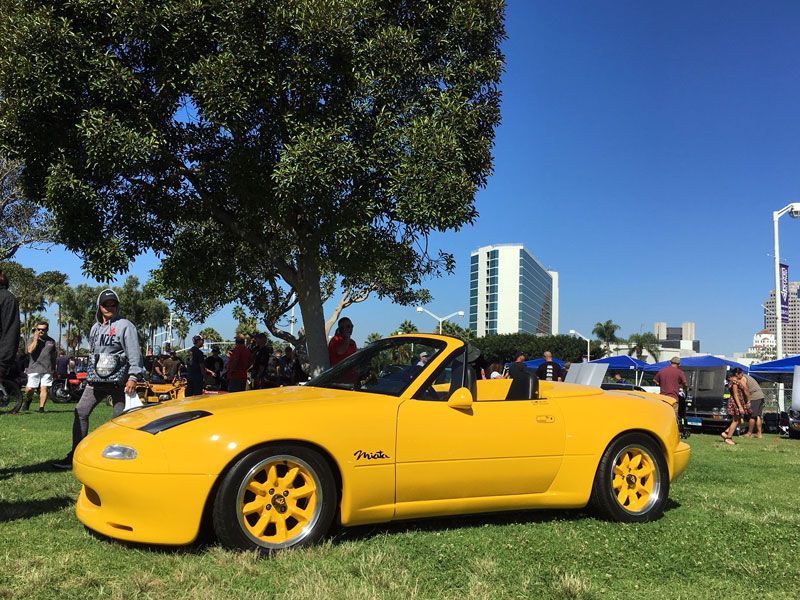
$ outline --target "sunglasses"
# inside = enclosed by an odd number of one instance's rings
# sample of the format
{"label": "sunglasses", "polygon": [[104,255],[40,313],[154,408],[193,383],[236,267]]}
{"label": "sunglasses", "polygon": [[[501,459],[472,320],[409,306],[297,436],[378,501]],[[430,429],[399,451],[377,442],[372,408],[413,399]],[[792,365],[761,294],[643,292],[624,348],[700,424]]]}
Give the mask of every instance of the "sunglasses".
{"label": "sunglasses", "polygon": [[100,305],[106,308],[113,308],[118,306],[119,305],[115,302],[105,302]]}
{"label": "sunglasses", "polygon": [[42,332],[46,332],[49,330],[46,328],[38,328],[35,330]]}

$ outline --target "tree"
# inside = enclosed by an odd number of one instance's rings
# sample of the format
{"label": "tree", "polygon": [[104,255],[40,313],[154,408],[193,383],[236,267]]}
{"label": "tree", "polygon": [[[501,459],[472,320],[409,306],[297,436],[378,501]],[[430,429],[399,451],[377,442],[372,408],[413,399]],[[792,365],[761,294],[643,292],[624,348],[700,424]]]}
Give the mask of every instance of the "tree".
{"label": "tree", "polygon": [[65,274],[55,271],[46,271],[38,274],[32,269],[24,267],[13,261],[0,262],[0,269],[6,273],[9,279],[11,290],[17,297],[22,318],[23,331],[29,330],[33,325],[35,320],[40,316],[35,313],[43,313],[49,304],[54,301],[67,278]]}
{"label": "tree", "polygon": [[592,330],[592,334],[594,335],[604,343],[605,356],[611,354],[610,345],[620,340],[616,337],[616,333],[621,327],[610,320],[603,322],[597,322]]}
{"label": "tree", "polygon": [[631,356],[635,354],[637,359],[642,360],[645,352],[651,355],[657,363],[660,351],[658,340],[653,332],[648,332],[631,334],[627,341],[629,348],[628,355]]}
{"label": "tree", "polygon": [[211,327],[204,327],[199,333],[200,336],[203,337],[206,342],[222,342],[223,338],[219,332],[215,329]]}
{"label": "tree", "polygon": [[[547,349],[552,352],[554,356],[562,360],[572,362],[580,362],[586,353],[586,341],[570,335],[544,336],[522,333],[520,334],[501,334],[489,335],[471,340],[471,343],[481,349],[484,357],[490,362],[496,361],[503,362],[514,360],[518,353],[524,353],[528,359],[540,358]],[[600,350],[600,344],[596,341],[592,341],[590,350],[593,355],[598,355]]]}
{"label": "tree", "polygon": [[405,334],[418,332],[418,329],[415,324],[408,320],[404,320],[399,326],[395,333]]}
{"label": "tree", "polygon": [[469,329],[463,328],[451,321],[447,320],[442,322],[442,334],[457,337],[465,341],[472,341],[475,337],[474,333]]}
{"label": "tree", "polygon": [[188,320],[185,316],[178,314],[173,317],[173,327],[181,348],[185,346],[186,338],[188,335],[190,324]]}
{"label": "tree", "polygon": [[383,337],[380,333],[376,332],[372,332],[366,337],[365,342],[366,345],[370,344],[383,338]]}
{"label": "tree", "polygon": [[251,338],[258,332],[257,318],[247,314],[244,308],[240,306],[235,306],[232,311],[232,315],[237,321],[237,326],[235,330],[235,334]]}
{"label": "tree", "polygon": [[326,282],[339,284],[352,299],[373,293],[403,304],[418,302],[427,294],[418,288],[426,277],[453,271],[454,256],[428,248],[430,234],[463,227],[477,217],[473,198],[491,173],[494,128],[499,122],[499,78],[504,64],[499,45],[504,36],[503,0],[429,0],[425,2],[366,2],[359,0],[204,3],[161,2],[142,10],[98,0],[49,4],[45,10],[28,3],[4,3],[0,31],[0,140],[22,163],[25,194],[53,212],[65,247],[82,254],[87,272],[103,278],[124,270],[132,258],[149,248],[164,255],[161,280],[172,288],[169,298],[182,303],[193,318],[232,301],[273,322],[295,301],[300,307],[311,362],[316,369],[328,363],[323,308]]}
{"label": "tree", "polygon": [[0,224],[0,261],[10,260],[22,246],[41,246],[55,242],[54,224],[48,214],[39,206],[24,197],[20,180],[22,166],[19,161],[10,159],[0,151]]}

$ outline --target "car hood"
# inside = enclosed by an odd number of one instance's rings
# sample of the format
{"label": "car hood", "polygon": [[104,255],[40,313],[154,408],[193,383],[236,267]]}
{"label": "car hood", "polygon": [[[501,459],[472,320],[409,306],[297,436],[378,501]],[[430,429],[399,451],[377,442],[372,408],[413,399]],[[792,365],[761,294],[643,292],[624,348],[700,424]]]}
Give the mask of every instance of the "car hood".
{"label": "car hood", "polygon": [[277,388],[256,390],[231,394],[206,395],[170,401],[133,410],[112,420],[116,425],[137,429],[157,419],[184,412],[201,410],[214,414],[220,414],[241,411],[271,405],[317,401],[328,401],[351,397],[358,392],[303,386],[289,386]]}

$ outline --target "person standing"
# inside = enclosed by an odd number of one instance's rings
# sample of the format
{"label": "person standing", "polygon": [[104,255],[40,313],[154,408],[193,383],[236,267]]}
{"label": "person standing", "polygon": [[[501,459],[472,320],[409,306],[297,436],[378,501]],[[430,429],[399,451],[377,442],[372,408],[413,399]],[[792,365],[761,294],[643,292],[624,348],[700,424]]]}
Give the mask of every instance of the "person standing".
{"label": "person standing", "polygon": [[119,300],[116,293],[110,289],[105,289],[98,295],[97,304],[96,323],[92,326],[89,337],[89,360],[86,380],[87,384],[74,410],[72,448],[63,460],[54,462],[53,466],[60,469],[71,469],[74,452],[80,441],[88,435],[89,423],[89,416],[99,402],[110,396],[113,403],[113,417],[119,416],[124,411],[126,394],[136,394],[136,382],[143,375],[144,369],[137,331],[131,322],[119,316]]}
{"label": "person standing", "polygon": [[34,390],[38,388],[39,392],[39,413],[44,413],[44,407],[47,397],[49,388],[52,386],[56,363],[56,347],[55,340],[48,335],[49,326],[46,322],[38,321],[34,329],[33,334],[29,340],[26,348],[29,358],[27,370],[28,377],[24,393],[24,410],[28,410],[31,402]]}
{"label": "person standing", "polygon": [[8,290],[9,282],[6,275],[0,270],[0,385],[13,372],[19,346],[20,328],[19,308],[17,298]]}
{"label": "person standing", "polygon": [[680,358],[675,356],[670,359],[670,364],[658,371],[653,381],[660,386],[660,394],[673,398],[676,402],[675,406],[676,416],[682,436],[684,432],[684,424],[686,408],[687,384],[685,376],[683,372],[680,368]]}
{"label": "person standing", "polygon": [[252,364],[252,355],[250,350],[246,347],[244,337],[238,334],[235,339],[235,345],[231,352],[228,362],[227,369],[227,388],[230,393],[245,391],[247,380],[247,374]]}
{"label": "person standing", "polygon": [[737,367],[732,370],[742,390],[745,402],[745,405],[749,403],[750,411],[748,422],[748,429],[744,436],[749,437],[755,435],[756,438],[762,438],[762,425],[763,407],[765,400],[765,396],[761,387],[753,377],[743,372],[741,368]]}
{"label": "person standing", "polygon": [[726,410],[727,414],[731,417],[731,422],[727,429],[723,431],[720,435],[724,442],[729,445],[735,445],[732,437],[742,421],[745,415],[749,412],[749,408],[746,402],[743,389],[743,385],[736,374],[731,370],[727,375],[727,379],[729,394]]}
{"label": "person standing", "polygon": [[273,353],[273,348],[265,333],[256,333],[253,339],[255,345],[250,349],[252,360],[252,389],[261,389],[267,387],[273,387],[269,383],[269,368]]}
{"label": "person standing", "polygon": [[536,371],[537,378],[540,380],[553,381],[563,381],[563,375],[561,367],[557,363],[553,361],[552,354],[550,351],[545,351],[543,355],[544,362],[540,364]]}
{"label": "person standing", "polygon": [[357,348],[355,341],[351,339],[353,328],[353,323],[347,316],[339,319],[336,331],[328,346],[329,362],[331,367],[337,364],[349,356],[356,352]]}
{"label": "person standing", "polygon": [[200,348],[204,345],[204,338],[199,335],[193,336],[193,345],[188,351],[188,371],[186,393],[186,397],[203,394],[205,373],[210,372],[205,365],[205,356]]}

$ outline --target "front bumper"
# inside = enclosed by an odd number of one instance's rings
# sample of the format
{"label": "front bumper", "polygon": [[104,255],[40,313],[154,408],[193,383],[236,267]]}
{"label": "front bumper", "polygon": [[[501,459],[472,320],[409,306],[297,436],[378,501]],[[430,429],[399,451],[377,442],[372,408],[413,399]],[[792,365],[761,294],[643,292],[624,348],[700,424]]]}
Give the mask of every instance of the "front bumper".
{"label": "front bumper", "polygon": [[134,542],[177,545],[190,543],[197,538],[205,502],[215,481],[212,475],[158,473],[152,474],[109,471],[75,461],[73,465],[74,476],[83,484],[76,506],[76,515],[83,524],[93,530],[110,537]]}
{"label": "front bumper", "polygon": [[673,466],[672,479],[673,481],[685,471],[689,461],[691,453],[691,449],[689,445],[684,442],[680,442],[676,448],[673,458]]}

